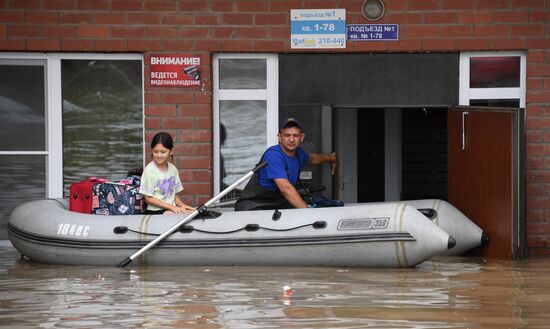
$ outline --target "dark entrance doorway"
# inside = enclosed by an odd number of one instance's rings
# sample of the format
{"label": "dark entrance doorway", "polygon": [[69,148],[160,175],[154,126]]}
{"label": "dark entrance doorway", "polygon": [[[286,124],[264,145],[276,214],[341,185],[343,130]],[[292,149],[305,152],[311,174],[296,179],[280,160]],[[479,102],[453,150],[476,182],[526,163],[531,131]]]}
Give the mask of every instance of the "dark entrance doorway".
{"label": "dark entrance doorway", "polygon": [[[387,109],[436,108],[447,108],[458,103],[459,53],[395,54],[279,54],[279,113],[281,117],[292,116],[302,120],[306,127],[306,140],[312,147],[311,151],[338,149],[349,150],[332,189],[334,197],[343,198],[352,202],[365,201],[399,200],[401,183],[400,150],[376,147],[375,158],[368,158],[374,152],[357,152],[357,138],[361,138],[361,145],[366,147],[362,139],[379,138],[380,129],[389,132],[396,128],[401,119],[396,119],[402,114],[391,110],[390,121],[386,117]],[[406,175],[406,191],[409,198],[421,196],[411,175]],[[363,170],[365,161],[379,164],[374,171],[365,171],[359,177],[356,170]],[[401,129],[397,140],[395,136],[383,136],[392,139],[394,148],[401,146]],[[383,112],[385,122],[392,124],[391,129],[378,125]],[[383,166],[384,177],[380,176],[381,155],[385,157]],[[380,187],[382,180],[392,180],[390,190],[387,183]],[[315,181],[315,169],[310,169],[306,173],[313,173],[311,181]],[[376,119],[371,109],[381,109]],[[407,122],[414,120],[407,115]],[[357,122],[362,122],[363,126],[356,126]],[[397,164],[388,168],[388,163]],[[413,134],[412,129],[405,132]],[[322,182],[329,181],[323,177]],[[364,129],[365,125],[371,129]]]}
{"label": "dark entrance doorway", "polygon": [[[447,108],[420,108],[388,109],[358,109],[357,118],[357,156],[358,202],[374,202],[385,201],[390,198],[401,200],[432,199],[447,199]],[[400,175],[400,179],[394,182],[394,187],[387,185],[388,178],[392,175]],[[386,115],[386,111],[394,111],[398,110],[399,117]],[[395,190],[393,198],[390,193],[384,193],[389,188]],[[398,123],[387,123],[388,120],[394,120]],[[386,168],[394,172],[386,174]],[[391,152],[400,154],[397,155],[386,154]],[[391,141],[396,138],[400,140]]]}
{"label": "dark entrance doorway", "polygon": [[[453,190],[464,175],[455,168],[475,170],[477,161],[482,160],[481,154],[459,159],[469,164],[454,166],[455,156],[449,148],[453,140],[448,128],[455,124],[448,109],[458,104],[458,54],[286,54],[280,56],[280,117],[294,116],[301,120],[306,129],[307,140],[316,147],[315,152],[335,150],[339,153],[340,167],[338,176],[331,182],[324,172],[318,180],[330,184],[328,195],[349,202],[364,202],[424,199],[447,199],[489,233],[494,232],[492,247],[479,253],[483,256],[501,258],[523,258],[525,250],[525,226],[523,213],[523,156],[520,150],[522,143],[522,114],[515,108],[511,125],[513,140],[511,151],[512,171],[501,170],[499,175],[508,175],[504,180],[512,182],[511,197],[506,205],[507,211],[500,219],[477,220],[479,213],[484,217],[496,204],[486,202],[488,208],[480,207],[491,195],[479,192],[477,198],[461,190]],[[475,177],[480,188],[491,184],[490,175],[479,174]],[[510,251],[505,254],[493,253],[502,246]],[[500,145],[494,149],[499,154],[505,151],[506,146]],[[311,180],[316,181],[316,173],[311,169]],[[507,225],[511,230],[500,230],[499,225]],[[484,107],[484,111],[503,112]],[[490,118],[480,125],[492,124]],[[463,201],[456,195],[465,195]],[[315,133],[308,135],[307,128]],[[482,143],[481,149],[490,146]],[[483,137],[475,139],[483,141]]]}
{"label": "dark entrance doorway", "polygon": [[385,200],[385,145],[384,141],[385,133],[384,125],[385,121],[384,109],[361,109],[357,111],[357,202],[381,202]]}

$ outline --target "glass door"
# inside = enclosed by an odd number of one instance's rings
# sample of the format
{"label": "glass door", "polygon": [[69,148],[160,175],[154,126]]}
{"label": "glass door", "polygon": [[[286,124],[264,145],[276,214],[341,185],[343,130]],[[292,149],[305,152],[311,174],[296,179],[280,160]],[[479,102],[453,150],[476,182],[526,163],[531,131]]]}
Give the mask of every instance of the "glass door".
{"label": "glass door", "polygon": [[45,87],[46,76],[45,72],[46,62],[42,60],[0,60],[0,196],[2,201],[0,205],[0,240],[7,240],[7,221],[12,210],[19,204],[28,200],[46,197],[46,160],[48,155],[46,133],[47,116]]}
{"label": "glass door", "polygon": [[[213,61],[214,163],[214,194],[218,193],[251,170],[260,159],[267,146],[275,144],[277,140],[278,98],[278,64],[277,55],[269,54],[216,54]],[[227,201],[237,198],[246,182],[223,198]]]}

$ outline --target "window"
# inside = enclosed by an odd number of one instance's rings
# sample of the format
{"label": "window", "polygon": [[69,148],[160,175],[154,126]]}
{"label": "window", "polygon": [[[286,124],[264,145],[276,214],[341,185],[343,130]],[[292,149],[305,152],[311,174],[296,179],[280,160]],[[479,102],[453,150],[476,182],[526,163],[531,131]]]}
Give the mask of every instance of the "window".
{"label": "window", "polygon": [[0,239],[7,239],[6,228],[8,216],[17,205],[28,200],[44,198],[59,198],[68,194],[69,184],[89,176],[102,176],[111,179],[123,178],[127,170],[143,165],[143,55],[61,54],[1,53],[0,58],[0,194],[2,201],[0,208]]}
{"label": "window", "polygon": [[46,161],[48,157],[46,131],[46,103],[45,90],[46,78],[45,73],[46,61],[38,59],[22,59],[18,61],[7,59],[0,59],[0,194],[2,202],[0,202],[0,239],[7,239],[7,219],[12,210],[22,201],[37,198],[44,197],[46,189]]}
{"label": "window", "polygon": [[111,180],[119,180],[125,178],[128,170],[143,165],[143,138],[142,73],[140,60],[116,60],[62,59],[61,64],[61,77],[63,108],[62,116],[63,126],[63,161],[64,193],[66,197],[71,183],[92,176],[105,177]]}
{"label": "window", "polygon": [[45,133],[45,90],[45,61],[26,61],[10,64],[9,62],[0,60],[0,122],[2,133],[6,138],[0,139],[0,151],[45,151],[46,146]]}
{"label": "window", "polygon": [[460,105],[502,107],[525,107],[525,93],[526,69],[525,54],[517,52],[481,52],[477,53],[462,53],[460,57]]}
{"label": "window", "polygon": [[[253,168],[268,145],[275,144],[276,140],[278,116],[278,68],[276,55],[262,54],[219,54],[214,57],[213,67],[214,79],[213,91],[214,127],[214,193],[218,193],[241,177]],[[237,190],[226,197],[232,199],[239,195]]]}
{"label": "window", "polygon": [[470,68],[470,88],[495,88],[516,87],[520,86],[520,56],[495,56],[475,57],[473,56],[469,58]]}

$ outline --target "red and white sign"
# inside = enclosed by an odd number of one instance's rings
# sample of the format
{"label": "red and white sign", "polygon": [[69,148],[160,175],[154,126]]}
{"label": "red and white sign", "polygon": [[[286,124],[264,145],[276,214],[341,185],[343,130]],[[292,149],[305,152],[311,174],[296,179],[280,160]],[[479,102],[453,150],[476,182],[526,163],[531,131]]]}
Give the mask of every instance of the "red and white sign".
{"label": "red and white sign", "polygon": [[173,55],[159,54],[150,56],[150,86],[169,87],[193,87],[201,85],[200,66],[200,56],[184,55]]}

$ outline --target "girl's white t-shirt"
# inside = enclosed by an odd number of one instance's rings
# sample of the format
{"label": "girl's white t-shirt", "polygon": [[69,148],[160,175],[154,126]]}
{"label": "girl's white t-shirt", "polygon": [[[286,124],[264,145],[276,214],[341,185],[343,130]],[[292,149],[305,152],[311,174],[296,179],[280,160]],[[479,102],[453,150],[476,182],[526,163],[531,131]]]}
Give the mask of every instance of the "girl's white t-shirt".
{"label": "girl's white t-shirt", "polygon": [[[168,162],[168,169],[164,171],[159,169],[152,160],[145,168],[141,177],[141,182],[139,192],[140,194],[154,197],[170,204],[175,205],[175,197],[177,193],[183,190],[183,186],[181,182],[177,168],[172,164]],[[163,209],[148,204],[147,209],[152,211],[163,210]]]}

